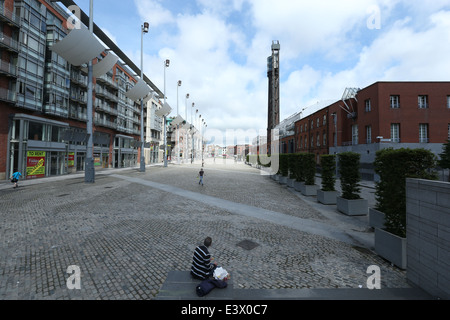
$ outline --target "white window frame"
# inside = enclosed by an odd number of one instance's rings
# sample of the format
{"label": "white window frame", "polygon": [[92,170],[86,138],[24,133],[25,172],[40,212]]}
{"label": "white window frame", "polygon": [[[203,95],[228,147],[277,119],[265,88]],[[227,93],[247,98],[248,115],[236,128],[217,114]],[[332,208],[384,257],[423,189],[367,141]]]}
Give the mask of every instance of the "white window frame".
{"label": "white window frame", "polygon": [[372,129],[371,131],[372,127],[370,126],[366,126],[366,142],[367,144],[371,144],[372,142]]}
{"label": "white window frame", "polygon": [[400,141],[400,124],[398,123],[392,123],[391,126],[391,142],[395,143],[399,143]]}
{"label": "white window frame", "polygon": [[352,125],[352,145],[358,145],[358,137],[359,133],[358,132],[358,125],[356,124],[354,125]]}
{"label": "white window frame", "polygon": [[425,109],[429,108],[428,103],[428,96],[426,95],[421,95],[419,96],[418,97],[418,108],[421,109]]}
{"label": "white window frame", "polygon": [[419,142],[422,143],[428,143],[429,141],[428,133],[429,129],[429,126],[430,125],[421,123],[420,125],[419,123]]}
{"label": "white window frame", "polygon": [[370,112],[371,110],[371,101],[372,100],[368,99],[366,100],[365,101],[365,112]]}
{"label": "white window frame", "polygon": [[390,105],[391,109],[399,109],[400,107],[400,96],[398,95],[391,95],[390,98]]}

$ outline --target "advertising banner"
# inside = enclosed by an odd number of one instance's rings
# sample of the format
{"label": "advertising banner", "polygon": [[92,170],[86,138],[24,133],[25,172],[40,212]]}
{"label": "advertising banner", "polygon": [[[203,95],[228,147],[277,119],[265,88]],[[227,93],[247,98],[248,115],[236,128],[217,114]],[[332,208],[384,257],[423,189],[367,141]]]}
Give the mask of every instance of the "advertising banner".
{"label": "advertising banner", "polygon": [[73,152],[69,152],[68,155],[68,167],[74,167],[74,161],[75,153]]}
{"label": "advertising banner", "polygon": [[27,151],[27,179],[32,179],[36,178],[45,177],[45,160],[46,152],[44,151]]}

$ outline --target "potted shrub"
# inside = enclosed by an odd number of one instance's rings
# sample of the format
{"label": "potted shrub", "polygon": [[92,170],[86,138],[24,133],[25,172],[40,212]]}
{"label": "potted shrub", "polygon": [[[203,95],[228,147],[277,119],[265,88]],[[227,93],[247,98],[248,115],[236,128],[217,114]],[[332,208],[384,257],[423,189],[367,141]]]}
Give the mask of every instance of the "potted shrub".
{"label": "potted shrub", "polygon": [[332,204],[336,204],[336,199],[339,193],[335,189],[335,185],[336,177],[335,179],[336,161],[336,155],[325,154],[321,156],[320,160],[322,171],[322,188],[317,190],[317,198],[318,202],[328,205]]}
{"label": "potted shrub", "polygon": [[299,154],[295,154],[294,161],[295,171],[294,169],[295,174],[295,178],[294,187],[295,190],[300,192],[302,184],[304,184],[304,175],[303,158],[304,153],[297,153]]}
{"label": "potted shrub", "polygon": [[285,185],[287,182],[289,170],[288,167],[288,159],[287,154],[280,154],[279,157],[279,168],[280,174],[279,183]]}
{"label": "potted shrub", "polygon": [[301,185],[301,192],[303,195],[310,196],[316,195],[318,187],[315,183],[316,165],[315,159],[315,155],[311,153],[307,153],[303,155],[303,168],[304,178],[305,180],[303,185]]}
{"label": "potted shrub", "polygon": [[377,152],[374,164],[376,173],[380,176],[380,180],[376,184],[376,204],[375,209],[385,214],[384,225],[381,227],[375,227],[375,250],[379,255],[388,260],[400,268],[405,269],[407,264],[406,257],[406,178],[437,179],[437,174],[431,170],[436,166],[436,157],[431,151],[423,149],[396,149],[388,148]]}
{"label": "potted shrub", "polygon": [[360,154],[353,152],[345,152],[338,155],[340,167],[339,171],[341,182],[342,195],[337,197],[337,210],[348,215],[367,215],[368,211],[368,202],[366,199],[362,199],[359,194],[360,190],[359,183],[361,179],[359,170],[360,164]]}
{"label": "potted shrub", "polygon": [[296,166],[295,164],[296,160],[296,155],[294,154],[289,154],[287,155],[288,169],[288,173],[287,186],[292,188],[294,187],[294,183],[296,180],[296,176],[295,178],[296,172],[295,174]]}

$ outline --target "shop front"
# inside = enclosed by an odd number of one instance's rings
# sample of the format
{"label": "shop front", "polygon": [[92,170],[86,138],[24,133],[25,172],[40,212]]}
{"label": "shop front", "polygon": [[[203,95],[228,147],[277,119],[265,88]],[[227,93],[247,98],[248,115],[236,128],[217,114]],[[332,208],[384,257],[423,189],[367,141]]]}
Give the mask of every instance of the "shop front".
{"label": "shop front", "polygon": [[114,168],[126,168],[133,167],[137,166],[138,161],[138,151],[140,142],[135,140],[133,137],[122,135],[116,135],[114,141]]}
{"label": "shop front", "polygon": [[10,117],[9,126],[7,160],[7,172],[9,176],[15,171],[20,171],[25,179],[31,179],[57,175],[67,174],[68,170],[68,146],[64,139],[64,134],[69,125],[66,123],[42,118],[25,114],[15,114]]}

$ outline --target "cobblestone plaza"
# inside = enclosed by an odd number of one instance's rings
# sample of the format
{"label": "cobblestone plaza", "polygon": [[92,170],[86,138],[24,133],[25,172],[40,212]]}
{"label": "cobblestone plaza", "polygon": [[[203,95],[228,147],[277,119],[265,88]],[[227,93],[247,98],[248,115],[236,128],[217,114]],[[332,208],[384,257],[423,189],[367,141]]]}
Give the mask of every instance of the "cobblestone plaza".
{"label": "cobblestone plaza", "polygon": [[[85,184],[83,175],[78,175],[22,181],[18,189],[13,189],[11,184],[0,184],[0,226],[1,230],[0,261],[0,299],[107,299],[150,300],[155,299],[169,271],[189,271],[194,248],[208,235],[214,240],[210,250],[216,261],[232,273],[234,288],[244,289],[358,288],[367,286],[368,267],[374,265],[381,267],[381,288],[409,288],[405,271],[400,270],[373,253],[373,231],[368,228],[367,217],[348,217],[338,213],[333,206],[322,206],[265,176],[259,174],[259,170],[246,165],[218,161],[205,164],[205,186],[198,185],[199,165],[149,166],[144,174],[135,169],[107,170],[97,173],[95,184]],[[68,289],[68,266],[79,266],[81,289]]]}

